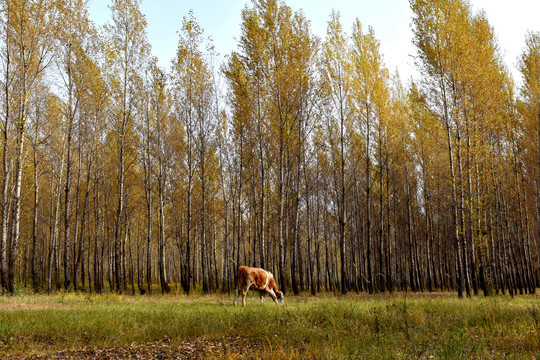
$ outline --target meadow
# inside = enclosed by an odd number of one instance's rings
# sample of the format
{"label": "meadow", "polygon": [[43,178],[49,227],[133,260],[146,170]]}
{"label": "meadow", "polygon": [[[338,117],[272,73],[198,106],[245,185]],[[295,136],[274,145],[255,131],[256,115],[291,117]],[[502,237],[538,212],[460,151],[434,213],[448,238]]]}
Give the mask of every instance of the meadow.
{"label": "meadow", "polygon": [[357,295],[336,296],[329,294],[312,296],[287,297],[285,306],[277,306],[267,298],[263,307],[253,293],[249,296],[247,307],[233,306],[232,295],[186,295],[122,296],[112,294],[96,295],[60,293],[52,295],[17,295],[0,297],[0,359],[50,359],[107,358],[111,359],[224,358],[288,359],[295,358],[344,359],[350,358],[383,359],[496,358],[535,359],[540,353],[540,304],[538,295],[513,297],[499,296],[459,299],[452,293],[425,294]]}

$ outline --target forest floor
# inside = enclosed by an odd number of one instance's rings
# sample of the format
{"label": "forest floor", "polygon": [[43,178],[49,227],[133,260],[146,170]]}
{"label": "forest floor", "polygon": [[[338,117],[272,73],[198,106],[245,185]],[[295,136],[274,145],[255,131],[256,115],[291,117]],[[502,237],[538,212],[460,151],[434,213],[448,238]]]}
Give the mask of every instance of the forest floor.
{"label": "forest floor", "polygon": [[283,359],[298,358],[337,359],[356,358],[379,359],[499,358],[540,359],[540,296],[497,296],[460,299],[450,293],[416,294],[350,295],[288,296],[284,306],[277,306],[267,299],[262,307],[254,293],[249,296],[247,307],[233,306],[231,295],[177,295],[131,296],[60,293],[52,295],[30,295],[0,296],[0,359],[206,359],[210,358],[241,359]]}

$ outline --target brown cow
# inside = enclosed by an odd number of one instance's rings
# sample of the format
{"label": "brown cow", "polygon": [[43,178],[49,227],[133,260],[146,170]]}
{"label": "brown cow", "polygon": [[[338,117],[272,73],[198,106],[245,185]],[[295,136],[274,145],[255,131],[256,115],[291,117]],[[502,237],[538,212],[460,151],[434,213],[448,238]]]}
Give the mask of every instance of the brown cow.
{"label": "brown cow", "polygon": [[279,291],[277,284],[272,274],[264,269],[244,266],[241,266],[238,271],[238,277],[237,286],[235,293],[234,305],[236,306],[238,296],[240,290],[242,293],[242,303],[244,307],[246,304],[246,297],[249,289],[255,290],[259,292],[261,305],[263,304],[263,298],[265,294],[269,294],[277,305],[278,303],[278,298],[284,304],[284,297],[283,293]]}

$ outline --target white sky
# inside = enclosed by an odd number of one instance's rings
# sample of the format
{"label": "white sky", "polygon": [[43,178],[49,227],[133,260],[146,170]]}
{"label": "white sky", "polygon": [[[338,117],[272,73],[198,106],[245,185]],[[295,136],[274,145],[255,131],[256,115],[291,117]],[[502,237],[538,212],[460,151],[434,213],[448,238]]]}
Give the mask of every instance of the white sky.
{"label": "white sky", "polygon": [[[323,39],[326,34],[326,25],[333,7],[340,12],[344,28],[349,34],[355,18],[359,18],[364,27],[372,26],[381,44],[381,49],[387,66],[393,73],[397,68],[404,81],[414,74],[412,56],[415,50],[411,43],[412,35],[410,24],[412,15],[408,0],[286,0],[287,4],[294,10],[302,9],[312,24],[313,32]],[[189,9],[193,9],[195,17],[204,30],[206,36],[211,36],[220,55],[226,55],[236,48],[236,39],[240,34],[240,25],[241,9],[247,4],[251,6],[251,0],[143,0],[141,10],[146,15],[148,23],[147,31],[153,54],[159,58],[160,65],[167,68],[175,54],[178,37],[177,33],[181,26],[182,18],[188,14]],[[516,64],[524,44],[526,30],[540,31],[540,0],[470,0],[475,10],[484,9],[498,37],[501,50],[507,65],[514,75],[515,80],[519,82]],[[110,20],[110,11],[107,7],[111,0],[90,0],[90,16],[97,25],[102,25]]]}

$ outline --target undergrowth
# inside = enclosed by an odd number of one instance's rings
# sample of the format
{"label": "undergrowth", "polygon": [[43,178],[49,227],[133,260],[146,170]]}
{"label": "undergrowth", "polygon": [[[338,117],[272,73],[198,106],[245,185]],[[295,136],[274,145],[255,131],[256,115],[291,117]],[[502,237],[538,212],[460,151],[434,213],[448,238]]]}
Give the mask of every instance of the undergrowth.
{"label": "undergrowth", "polygon": [[[328,295],[288,297],[285,306],[278,306],[267,300],[262,307],[254,296],[250,297],[246,307],[232,306],[232,298],[225,295],[201,296],[170,295],[162,296],[77,295],[70,293],[59,293],[52,295],[21,295],[10,297],[0,297],[0,357],[40,355],[46,356],[61,351],[91,348],[110,348],[164,341],[170,342],[171,346],[191,341],[207,340],[211,343],[225,343],[222,347],[197,348],[209,357],[232,358],[319,358],[323,359],[362,358],[524,358],[532,358],[540,353],[540,310],[536,296],[510,298],[498,296],[457,299],[454,294],[420,295],[352,295],[336,297]],[[237,347],[231,339],[242,339]]]}

